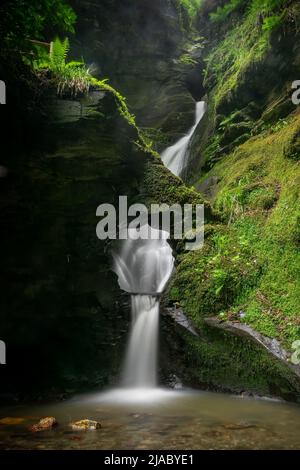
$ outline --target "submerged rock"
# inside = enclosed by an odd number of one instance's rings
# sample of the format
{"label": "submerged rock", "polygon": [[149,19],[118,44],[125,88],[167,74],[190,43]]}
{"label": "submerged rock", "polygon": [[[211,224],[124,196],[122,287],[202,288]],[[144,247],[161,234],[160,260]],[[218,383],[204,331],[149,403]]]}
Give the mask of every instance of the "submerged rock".
{"label": "submerged rock", "polygon": [[236,423],[226,423],[222,424],[222,427],[228,430],[234,430],[232,431],[239,430],[245,430],[253,428],[257,428],[257,426],[255,424],[246,422],[240,422]]}
{"label": "submerged rock", "polygon": [[96,430],[101,428],[101,424],[99,422],[87,419],[86,419],[71,423],[70,427],[71,426],[73,430],[78,431]]}
{"label": "submerged rock", "polygon": [[18,425],[23,423],[24,422],[24,418],[12,417],[7,417],[0,419],[0,425]]}
{"label": "submerged rock", "polygon": [[57,425],[58,423],[55,417],[47,417],[42,419],[38,422],[38,423],[31,426],[30,426],[29,430],[32,432],[38,432],[47,430],[51,429]]}

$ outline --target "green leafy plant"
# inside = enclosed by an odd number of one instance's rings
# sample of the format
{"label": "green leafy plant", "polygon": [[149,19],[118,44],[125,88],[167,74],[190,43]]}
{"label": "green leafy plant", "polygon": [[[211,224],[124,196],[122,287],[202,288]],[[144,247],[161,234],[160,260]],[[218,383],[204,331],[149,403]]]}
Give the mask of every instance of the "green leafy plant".
{"label": "green leafy plant", "polygon": [[167,0],[176,7],[180,27],[183,34],[190,32],[194,25],[197,14],[202,4],[202,0]]}
{"label": "green leafy plant", "polygon": [[226,4],[222,7],[218,7],[216,11],[211,13],[210,16],[211,21],[216,22],[220,22],[226,20],[227,17],[236,10],[243,4],[244,4],[244,0],[231,0],[230,2]]}
{"label": "green leafy plant", "polygon": [[16,48],[25,53],[33,48],[29,40],[46,40],[49,35],[63,33],[74,33],[74,26],[76,19],[76,14],[70,5],[64,0],[32,0],[29,2],[25,0],[16,0],[8,2],[1,2],[0,9],[1,24],[0,27],[0,35],[2,39],[2,48]]}
{"label": "green leafy plant", "polygon": [[202,0],[180,0],[181,5],[186,9],[190,17],[193,18],[195,17],[197,13],[202,2]]}
{"label": "green leafy plant", "polygon": [[59,38],[56,38],[50,45],[50,52],[46,56],[44,52],[38,54],[38,58],[35,60],[34,65],[35,69],[39,72],[44,71],[49,71],[51,74],[52,81],[56,84],[58,96],[70,95],[75,98],[78,94],[84,94],[89,92],[91,76],[89,68],[88,69],[83,61],[73,61],[67,62],[67,58],[70,48],[69,39],[60,40]]}
{"label": "green leafy plant", "polygon": [[228,225],[230,225],[233,221],[237,217],[243,213],[246,200],[246,194],[244,188],[244,181],[241,179],[235,188],[223,190],[222,196],[220,198],[218,202],[219,205],[218,208],[228,215]]}
{"label": "green leafy plant", "polygon": [[274,12],[278,11],[287,4],[287,0],[252,0],[248,1],[242,0],[230,0],[222,6],[220,6],[214,11],[210,14],[210,18],[212,22],[222,22],[226,20],[231,14],[241,8],[244,8],[244,10],[248,10],[249,13],[255,16],[259,15],[259,16],[263,21],[264,29],[272,29],[280,23],[282,19],[281,15],[275,15],[269,16]]}
{"label": "green leafy plant", "polygon": [[282,20],[282,15],[273,15],[264,19],[264,22],[262,27],[264,31],[273,31],[278,28],[281,24]]}
{"label": "green leafy plant", "polygon": [[196,66],[197,65],[197,61],[190,55],[192,54],[186,53],[184,54],[182,54],[179,59],[179,62],[186,65]]}
{"label": "green leafy plant", "polygon": [[277,11],[283,7],[287,4],[289,0],[252,0],[250,6],[250,12],[255,13],[260,13],[264,15],[270,14],[272,12]]}
{"label": "green leafy plant", "polygon": [[276,133],[280,131],[289,125],[290,121],[289,117],[285,119],[284,118],[280,118],[276,123],[263,123],[258,125],[252,130],[251,134],[253,135],[257,135],[265,132],[268,133]]}
{"label": "green leafy plant", "polygon": [[218,128],[219,131],[223,132],[230,128],[233,124],[234,125],[241,123],[241,122],[251,124],[251,119],[247,116],[242,115],[241,111],[240,110],[236,110],[222,120],[219,125]]}
{"label": "green leafy plant", "polygon": [[53,72],[61,72],[65,70],[66,66],[66,61],[70,48],[69,39],[67,38],[61,41],[58,37],[51,43],[50,47],[49,62],[50,67]]}
{"label": "green leafy plant", "polygon": [[94,77],[84,61],[73,61],[67,62],[70,46],[68,38],[61,40],[57,38],[51,43],[49,54],[41,53],[34,62],[34,66],[38,74],[46,75],[50,73],[50,81],[56,85],[57,89],[57,93],[60,97],[69,96],[73,98],[80,94],[87,94],[91,86],[97,89],[100,89],[113,95],[116,100],[118,110],[121,115],[130,125],[136,129],[139,138],[136,144],[157,158],[158,154],[152,149],[152,142],[144,136],[142,131],[136,124],[135,116],[129,110],[126,102],[126,98],[120,94],[117,90],[107,83],[109,79],[104,79],[100,80]]}
{"label": "green leafy plant", "polygon": [[224,287],[228,276],[228,274],[224,269],[220,268],[218,269],[214,269],[212,273],[214,279],[215,285],[215,293],[217,296],[220,295],[220,294]]}

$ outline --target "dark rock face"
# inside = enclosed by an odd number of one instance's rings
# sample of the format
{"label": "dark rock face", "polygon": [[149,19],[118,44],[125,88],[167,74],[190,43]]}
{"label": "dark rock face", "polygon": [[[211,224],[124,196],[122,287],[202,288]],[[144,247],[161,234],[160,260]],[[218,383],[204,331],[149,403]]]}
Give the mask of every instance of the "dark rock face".
{"label": "dark rock face", "polygon": [[[115,276],[110,270],[110,245],[96,238],[96,208],[103,203],[115,203],[120,195],[125,194],[132,198],[137,192],[138,182],[143,171],[145,156],[132,142],[137,139],[136,131],[119,115],[113,98],[101,94],[93,104],[72,103],[82,108],[84,118],[71,112],[67,101],[57,101],[51,95],[47,106],[47,122],[37,129],[44,144],[25,155],[14,155],[4,161],[10,172],[3,182],[1,203],[6,223],[2,236],[2,257],[1,334],[7,345],[8,366],[3,372],[5,385],[2,390],[26,395],[26,390],[34,396],[44,395],[55,396],[62,392],[70,392],[110,382],[118,372],[127,330],[127,311]],[[22,158],[22,167],[15,157]]]}
{"label": "dark rock face", "polygon": [[87,62],[93,64],[96,68],[98,75],[104,78],[108,77],[110,81],[127,99],[128,104],[137,117],[139,126],[160,129],[168,135],[171,141],[175,141],[179,134],[186,132],[193,123],[194,113],[194,101],[186,86],[186,66],[177,63],[176,59],[181,53],[181,46],[183,42],[183,34],[180,28],[178,13],[173,2],[160,0],[153,2],[142,0],[138,2],[132,0],[93,2],[87,0],[74,2],[79,18],[77,30],[78,43],[74,50],[77,56],[83,56]]}

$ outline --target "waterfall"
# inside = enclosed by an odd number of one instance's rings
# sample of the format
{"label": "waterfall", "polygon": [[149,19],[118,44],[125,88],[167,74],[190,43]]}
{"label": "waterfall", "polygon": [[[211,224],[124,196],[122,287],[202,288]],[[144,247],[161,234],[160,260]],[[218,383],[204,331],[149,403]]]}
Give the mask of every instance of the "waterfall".
{"label": "waterfall", "polygon": [[159,300],[155,297],[144,295],[133,295],[131,299],[132,323],[128,348],[123,373],[123,384],[126,386],[143,387],[150,388],[157,386],[157,361],[158,339],[159,309]]}
{"label": "waterfall", "polygon": [[129,229],[128,240],[124,241],[121,252],[113,254],[114,260],[114,270],[118,276],[120,288],[131,294],[131,328],[123,372],[122,382],[124,386],[134,388],[151,388],[157,386],[157,360],[159,313],[159,295],[163,290],[173,270],[174,262],[171,248],[167,241],[169,234],[152,228],[148,226],[148,240],[136,239],[137,229]]}
{"label": "waterfall", "polygon": [[[127,388],[144,389],[154,389],[157,385],[157,362],[158,340],[159,310],[159,296],[163,291],[170,277],[174,267],[174,260],[171,247],[168,243],[169,234],[148,226],[142,228],[148,230],[148,239],[139,238],[138,229],[128,229],[128,239],[123,242],[121,252],[113,252],[114,264],[114,270],[117,275],[121,289],[131,294],[131,325],[128,345],[123,370],[122,385]],[[190,142],[198,124],[206,111],[206,105],[203,101],[196,103],[196,110],[195,123],[186,136],[182,138],[174,145],[166,149],[161,156],[164,163],[174,174],[180,176],[187,164]]]}
{"label": "waterfall", "polygon": [[196,102],[195,121],[193,127],[189,130],[188,134],[183,137],[177,142],[173,145],[169,147],[161,153],[161,158],[167,168],[174,174],[178,176],[181,176],[188,162],[187,163],[188,158],[190,143],[194,133],[200,121],[204,115],[206,110],[206,104],[204,101]]}

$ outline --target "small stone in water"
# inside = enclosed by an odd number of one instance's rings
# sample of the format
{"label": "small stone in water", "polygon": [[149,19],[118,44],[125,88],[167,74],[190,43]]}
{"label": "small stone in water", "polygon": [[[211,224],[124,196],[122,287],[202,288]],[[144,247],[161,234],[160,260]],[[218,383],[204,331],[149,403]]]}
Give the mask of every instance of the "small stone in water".
{"label": "small stone in water", "polygon": [[82,436],[72,436],[71,435],[70,440],[76,441],[80,441],[84,439],[83,438]]}
{"label": "small stone in water", "polygon": [[254,428],[258,427],[257,426],[253,424],[245,422],[240,422],[238,423],[226,423],[222,425],[222,427],[228,430],[244,430]]}
{"label": "small stone in water", "polygon": [[41,419],[38,423],[29,427],[29,430],[33,432],[38,432],[47,430],[51,429],[58,424],[56,418],[52,417],[48,417]]}
{"label": "small stone in water", "polygon": [[3,425],[17,425],[22,423],[23,421],[24,423],[24,418],[10,417],[7,417],[0,419],[0,424]]}
{"label": "small stone in water", "polygon": [[77,431],[88,430],[96,430],[101,428],[101,424],[99,422],[91,420],[85,419],[86,420],[82,420],[72,423],[71,424],[72,429]]}

